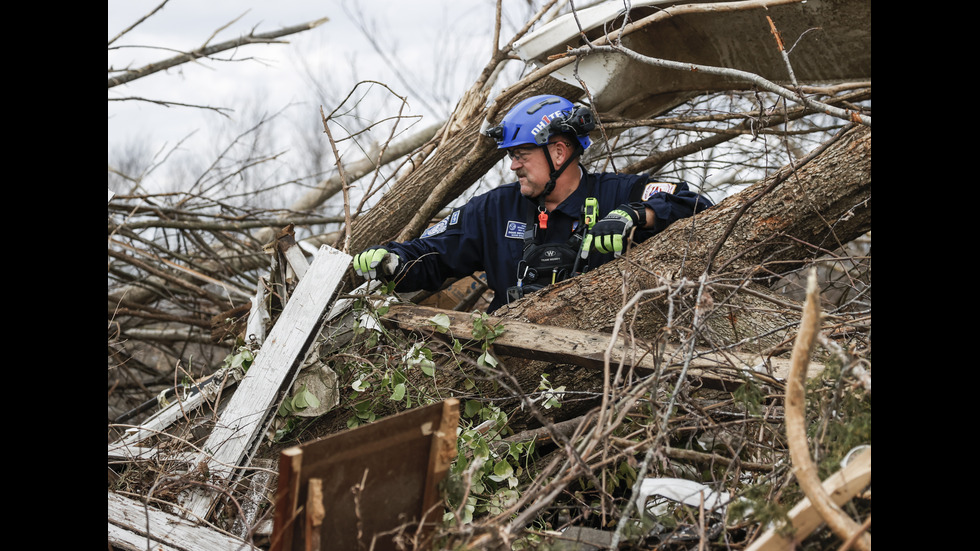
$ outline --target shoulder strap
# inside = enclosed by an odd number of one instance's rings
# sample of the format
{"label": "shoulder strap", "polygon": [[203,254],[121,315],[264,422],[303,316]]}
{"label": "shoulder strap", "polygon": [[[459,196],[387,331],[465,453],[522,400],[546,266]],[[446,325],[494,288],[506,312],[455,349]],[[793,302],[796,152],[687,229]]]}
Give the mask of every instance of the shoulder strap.
{"label": "shoulder strap", "polygon": [[538,209],[536,204],[530,200],[526,200],[526,223],[524,231],[524,249],[526,250],[528,246],[535,242],[539,235],[537,224]]}

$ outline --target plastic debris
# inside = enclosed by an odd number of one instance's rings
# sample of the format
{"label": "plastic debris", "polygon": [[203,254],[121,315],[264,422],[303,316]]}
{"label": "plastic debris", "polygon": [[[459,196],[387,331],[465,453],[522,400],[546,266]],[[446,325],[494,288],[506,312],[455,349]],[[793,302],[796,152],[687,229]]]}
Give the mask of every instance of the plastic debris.
{"label": "plastic debris", "polygon": [[658,496],[694,507],[700,507],[703,499],[705,511],[711,511],[725,507],[731,500],[730,496],[715,491],[703,484],[688,480],[676,478],[647,478],[642,483],[636,499],[637,510],[646,510],[646,502],[652,496]]}

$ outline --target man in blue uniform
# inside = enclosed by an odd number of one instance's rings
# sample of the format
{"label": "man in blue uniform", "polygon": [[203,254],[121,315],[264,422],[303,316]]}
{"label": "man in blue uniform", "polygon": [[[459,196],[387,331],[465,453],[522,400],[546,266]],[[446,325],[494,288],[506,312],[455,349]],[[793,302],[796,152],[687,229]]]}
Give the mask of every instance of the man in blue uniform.
{"label": "man in blue uniform", "polygon": [[558,96],[544,95],[525,99],[508,112],[499,125],[486,131],[506,151],[518,180],[475,197],[414,240],[369,248],[353,257],[355,270],[362,277],[396,281],[396,291],[438,290],[448,278],[459,278],[485,270],[488,285],[495,293],[488,312],[545,286],[592,269],[621,255],[631,235],[634,242],[641,242],[679,219],[688,217],[712,205],[708,199],[690,190],[685,182],[651,182],[647,176],[584,172],[577,160],[591,142],[587,133],[596,126],[591,111]]}

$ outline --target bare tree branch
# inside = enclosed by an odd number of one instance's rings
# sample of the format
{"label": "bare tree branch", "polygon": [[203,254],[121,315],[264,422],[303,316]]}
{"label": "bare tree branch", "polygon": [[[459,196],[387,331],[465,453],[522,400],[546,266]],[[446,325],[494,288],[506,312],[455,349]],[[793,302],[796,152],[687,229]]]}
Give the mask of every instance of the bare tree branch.
{"label": "bare tree branch", "polygon": [[251,34],[210,46],[206,45],[190,52],[184,53],[162,61],[149,64],[137,69],[126,70],[123,74],[108,79],[108,88],[112,88],[161,71],[198,59],[208,57],[217,53],[250,44],[263,43],[284,43],[277,38],[305,31],[316,27],[326,22],[328,17],[262,34]]}

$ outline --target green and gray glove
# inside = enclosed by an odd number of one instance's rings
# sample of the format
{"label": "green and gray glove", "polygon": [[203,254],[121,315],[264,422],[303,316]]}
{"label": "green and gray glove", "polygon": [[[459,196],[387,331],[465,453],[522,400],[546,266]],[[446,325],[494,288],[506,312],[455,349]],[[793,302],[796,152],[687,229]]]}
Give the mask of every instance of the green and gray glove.
{"label": "green and gray glove", "polygon": [[644,205],[640,204],[630,205],[623,204],[618,207],[596,223],[585,239],[583,246],[582,258],[587,258],[589,250],[595,250],[601,253],[614,253],[614,257],[619,257],[623,251],[625,238],[633,227],[643,227],[645,223],[646,213]]}
{"label": "green and gray glove", "polygon": [[373,246],[354,256],[353,261],[354,268],[357,274],[367,279],[381,279],[387,281],[389,278],[397,273],[400,262],[400,257],[381,246]]}

